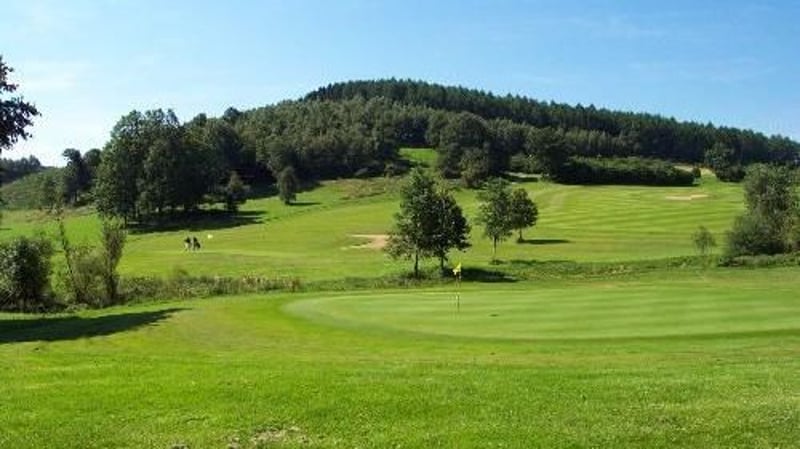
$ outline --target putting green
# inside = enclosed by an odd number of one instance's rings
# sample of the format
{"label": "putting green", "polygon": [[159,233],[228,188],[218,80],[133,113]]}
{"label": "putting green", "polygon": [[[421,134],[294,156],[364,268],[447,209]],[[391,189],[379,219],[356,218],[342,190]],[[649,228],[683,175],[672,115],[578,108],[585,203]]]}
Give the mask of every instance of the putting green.
{"label": "putting green", "polygon": [[709,336],[726,336],[770,332],[800,332],[800,300],[797,293],[800,282],[788,271],[777,270],[768,273],[769,280],[748,276],[738,279],[735,272],[723,277],[708,278],[691,276],[676,280],[656,279],[640,282],[586,282],[564,286],[540,286],[534,285],[473,288],[463,289],[460,294],[460,310],[457,310],[457,298],[454,288],[390,293],[332,296],[298,301],[285,306],[289,312],[323,323],[351,328],[375,329],[462,337],[545,340],[613,339]]}

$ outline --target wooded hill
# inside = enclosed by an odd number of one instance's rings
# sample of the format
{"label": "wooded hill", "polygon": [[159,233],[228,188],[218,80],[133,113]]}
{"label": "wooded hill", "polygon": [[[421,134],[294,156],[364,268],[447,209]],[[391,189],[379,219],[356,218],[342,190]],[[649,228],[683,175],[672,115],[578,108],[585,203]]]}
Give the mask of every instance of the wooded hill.
{"label": "wooded hill", "polygon": [[436,167],[443,176],[462,179],[468,187],[480,186],[486,179],[510,171],[540,173],[558,182],[661,185],[691,185],[698,174],[675,168],[675,163],[710,166],[722,180],[739,180],[746,165],[761,162],[798,166],[800,144],[785,137],[764,135],[753,131],[683,122],[654,115],[541,102],[518,96],[499,96],[476,90],[411,81],[383,80],[331,84],[299,99],[243,111],[230,108],[218,119],[201,114],[183,123],[170,111],[133,111],[119,120],[102,152],[94,150],[90,159],[71,149],[64,152],[68,162],[60,187],[46,186],[47,196],[69,203],[94,201],[101,213],[135,220],[174,211],[190,211],[205,203],[226,202],[232,210],[242,199],[242,181],[249,184],[272,184],[280,173],[295,172],[301,181],[403,173],[407,168],[398,151],[402,147],[433,147],[438,153]]}
{"label": "wooded hill", "polygon": [[[392,80],[354,81],[328,85],[306,95],[304,101],[338,101],[354,98],[384,98],[406,105],[422,106],[436,110],[454,112],[469,112],[488,120],[502,119],[539,128],[551,128],[584,132],[585,137],[572,139],[581,144],[571,150],[587,156],[639,156],[691,163],[704,162],[704,152],[718,142],[734,150],[740,163],[797,161],[800,144],[782,136],[769,137],[755,131],[688,122],[683,122],[653,114],[613,111],[593,106],[571,105],[540,101],[520,96],[498,96],[488,92],[460,87],[450,87],[418,81]],[[595,140],[616,139],[616,145],[603,145]]]}

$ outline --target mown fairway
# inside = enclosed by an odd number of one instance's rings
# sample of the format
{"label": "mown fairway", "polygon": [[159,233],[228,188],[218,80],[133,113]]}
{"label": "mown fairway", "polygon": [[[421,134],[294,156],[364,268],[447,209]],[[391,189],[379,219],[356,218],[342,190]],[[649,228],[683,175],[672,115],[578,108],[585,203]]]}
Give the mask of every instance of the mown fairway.
{"label": "mown fairway", "polygon": [[[396,274],[410,269],[409,262],[389,260],[380,250],[356,247],[369,241],[353,235],[381,235],[390,232],[399,201],[397,191],[401,179],[331,181],[298,196],[299,205],[285,206],[273,197],[249,201],[235,221],[206,219],[177,229],[131,234],[120,269],[123,274],[168,276],[176,270],[183,270],[191,275],[232,275],[293,276],[305,281]],[[742,208],[741,190],[738,185],[720,183],[708,175],[699,186],[690,188],[664,188],[625,186],[566,186],[542,182],[522,183],[539,206],[540,218],[537,227],[524,231],[525,243],[516,244],[516,235],[500,245],[497,256],[504,261],[522,260],[621,261],[652,259],[695,254],[689,237],[700,224],[709,228],[721,242],[734,217]],[[461,190],[456,196],[472,226],[472,247],[464,253],[454,253],[452,258],[472,267],[488,267],[492,247],[474,220],[477,208],[474,190]],[[8,211],[4,219],[0,239],[41,228],[54,232],[52,220],[41,213]],[[95,242],[99,233],[96,218],[89,212],[69,218],[67,224],[76,241]],[[204,249],[197,253],[185,253],[182,242],[187,235],[199,236]]]}
{"label": "mown fairway", "polygon": [[520,447],[733,447],[750,448],[797,447],[800,436],[800,304],[795,297],[800,281],[794,268],[755,271],[661,274],[627,282],[593,281],[539,285],[533,283],[464,287],[461,313],[456,313],[451,290],[445,288],[353,294],[305,294],[225,298],[122,308],[59,318],[0,317],[0,398],[0,447],[158,447]]}

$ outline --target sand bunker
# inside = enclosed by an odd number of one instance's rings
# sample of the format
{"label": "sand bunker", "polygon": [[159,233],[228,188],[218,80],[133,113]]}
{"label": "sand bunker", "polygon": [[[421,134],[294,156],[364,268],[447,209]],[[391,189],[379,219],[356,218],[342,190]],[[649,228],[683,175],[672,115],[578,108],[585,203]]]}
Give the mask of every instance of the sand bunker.
{"label": "sand bunker", "polygon": [[388,242],[389,236],[385,234],[352,234],[351,237],[362,239],[368,239],[368,242],[358,245],[353,245],[349,248],[368,249],[380,250],[385,248]]}
{"label": "sand bunker", "polygon": [[690,201],[694,200],[707,198],[709,196],[706,194],[692,194],[694,195],[678,196],[667,196],[666,198],[667,200],[680,201]]}

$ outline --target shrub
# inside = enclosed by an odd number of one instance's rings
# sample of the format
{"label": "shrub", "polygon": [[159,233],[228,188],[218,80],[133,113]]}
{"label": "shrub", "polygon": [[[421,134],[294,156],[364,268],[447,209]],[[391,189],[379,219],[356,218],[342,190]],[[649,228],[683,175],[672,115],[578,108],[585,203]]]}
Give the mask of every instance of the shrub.
{"label": "shrub", "polygon": [[127,236],[122,223],[118,221],[103,220],[101,231],[101,246],[99,250],[98,257],[101,269],[100,275],[104,289],[105,299],[108,303],[116,302],[118,298],[118,289],[119,277],[117,273],[117,267],[122,256]]}
{"label": "shrub", "polygon": [[48,295],[51,266],[50,260],[53,250],[51,243],[43,235],[32,238],[22,237],[0,244],[0,308],[10,310],[23,312],[37,310],[44,310],[52,306],[52,301]]}
{"label": "shrub", "polygon": [[795,174],[788,168],[757,165],[750,166],[744,183],[745,201],[748,210],[734,222],[734,226],[728,234],[726,249],[726,256],[730,258],[740,256],[765,254],[770,255],[791,251],[797,237],[798,200],[796,191],[797,181]]}
{"label": "shrub", "polygon": [[734,257],[746,255],[772,255],[782,253],[787,251],[787,245],[783,235],[776,231],[774,226],[757,215],[746,214],[736,218],[733,227],[727,234],[726,249],[726,257]]}
{"label": "shrub", "polygon": [[667,162],[659,160],[634,157],[620,158],[597,158],[573,157],[567,162],[551,177],[556,181],[569,184],[612,184],[635,185],[682,186],[690,186],[694,184],[695,178],[691,173],[677,168]]}

